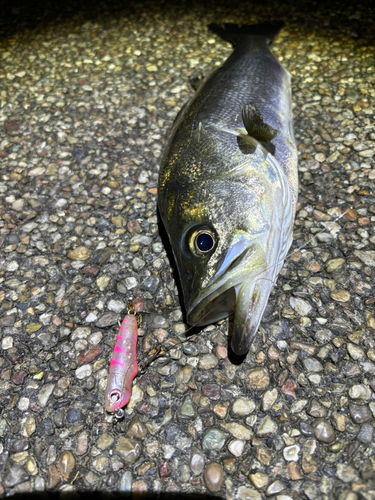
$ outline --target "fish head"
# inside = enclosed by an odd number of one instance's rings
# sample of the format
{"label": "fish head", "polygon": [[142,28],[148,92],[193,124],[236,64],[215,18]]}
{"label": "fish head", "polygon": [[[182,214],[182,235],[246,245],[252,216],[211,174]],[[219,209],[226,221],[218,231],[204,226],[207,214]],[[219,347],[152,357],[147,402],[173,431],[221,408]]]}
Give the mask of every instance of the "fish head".
{"label": "fish head", "polygon": [[171,195],[170,207],[164,211],[163,221],[168,233],[179,273],[187,315],[187,321],[190,325],[201,326],[213,323],[234,314],[234,324],[232,338],[232,348],[238,355],[247,352],[257,330],[277,275],[290,245],[293,214],[291,195],[285,176],[274,158],[270,164],[262,156],[261,166],[250,159],[230,174],[213,177],[186,184],[179,189],[174,189]]}

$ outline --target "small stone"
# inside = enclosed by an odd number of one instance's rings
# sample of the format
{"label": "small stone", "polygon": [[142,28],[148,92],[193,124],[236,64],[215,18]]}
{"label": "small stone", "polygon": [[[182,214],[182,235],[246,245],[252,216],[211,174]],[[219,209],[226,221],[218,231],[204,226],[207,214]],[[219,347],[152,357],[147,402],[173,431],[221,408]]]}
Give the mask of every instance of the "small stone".
{"label": "small stone", "polygon": [[219,400],[221,396],[220,386],[216,384],[206,384],[202,386],[202,394],[212,400]]}
{"label": "small stone", "polygon": [[371,250],[372,251],[368,251],[354,250],[354,255],[358,257],[362,262],[368,266],[373,267],[375,266],[375,251]]}
{"label": "small stone", "polygon": [[110,462],[108,458],[104,456],[99,456],[99,457],[95,459],[92,463],[92,467],[98,472],[102,473],[106,473],[109,470],[110,466]]}
{"label": "small stone", "polygon": [[292,446],[285,447],[283,450],[283,455],[285,459],[285,460],[290,461],[294,461],[294,462],[298,461],[299,457],[300,447],[297,445],[290,445]]}
{"label": "small stone", "polygon": [[135,416],[132,420],[130,424],[127,432],[127,436],[132,437],[138,439],[143,439],[145,438],[147,434],[147,430],[143,423],[140,420],[138,416]]}
{"label": "small stone", "polygon": [[121,457],[126,463],[130,464],[134,464],[138,459],[141,453],[141,445],[136,440],[128,438],[121,436],[118,441],[117,445],[114,451],[117,455]]}
{"label": "small stone", "polygon": [[60,476],[58,471],[55,465],[53,464],[48,467],[46,488],[49,489],[54,489],[60,481]]}
{"label": "small stone", "polygon": [[323,366],[316,358],[310,357],[306,357],[308,358],[303,359],[303,363],[305,368],[308,372],[320,372],[323,370]]}
{"label": "small stone", "polygon": [[235,422],[228,422],[230,423],[225,423],[221,424],[222,427],[235,437],[242,440],[249,440],[252,438],[253,434],[250,430],[241,424],[239,424]]}
{"label": "small stone", "polygon": [[277,431],[277,424],[273,421],[269,415],[266,415],[261,421],[257,429],[257,435],[262,437],[270,435]]}
{"label": "small stone", "polygon": [[101,450],[104,450],[112,446],[114,440],[113,436],[107,433],[103,433],[99,438],[96,444],[97,448]]}
{"label": "small stone", "polygon": [[159,472],[159,476],[162,478],[170,477],[172,473],[172,471],[170,465],[169,466],[168,462],[163,462],[159,464],[158,468]]}
{"label": "small stone", "polygon": [[229,403],[230,402],[226,402],[224,403],[219,403],[214,406],[213,411],[216,416],[220,419],[225,419],[226,416],[228,411]]}
{"label": "small stone", "polygon": [[103,275],[98,278],[97,277],[96,283],[100,291],[104,291],[108,286],[111,281],[111,278],[112,277]]}
{"label": "small stone", "polygon": [[105,328],[109,326],[116,325],[119,319],[118,314],[111,312],[112,313],[107,313],[102,316],[95,324],[95,326],[101,328]]}
{"label": "small stone", "polygon": [[82,380],[88,377],[92,374],[92,366],[88,364],[84,364],[76,369],[75,374],[76,378],[80,380]]}
{"label": "small stone", "polygon": [[269,485],[265,492],[266,496],[271,496],[279,493],[282,491],[287,487],[285,483],[280,480],[277,480],[275,481]]}
{"label": "small stone", "polygon": [[351,358],[356,361],[363,359],[365,357],[364,352],[362,349],[355,345],[354,344],[348,343],[347,346],[347,350]]}
{"label": "small stone", "polygon": [[113,300],[113,299],[108,302],[108,306],[107,306],[109,310],[114,312],[119,313],[125,309],[125,303],[120,300]]}
{"label": "small stone", "polygon": [[68,253],[67,257],[72,260],[77,261],[83,261],[89,259],[91,253],[89,249],[83,246],[78,246],[73,250]]}
{"label": "small stone", "polygon": [[248,371],[246,374],[246,383],[249,388],[253,390],[260,390],[268,386],[270,382],[269,374],[265,368],[259,367]]}
{"label": "small stone", "polygon": [[55,386],[55,384],[47,384],[41,389],[38,395],[38,399],[39,403],[42,407],[46,406],[50,397],[51,396]]}
{"label": "small stone", "polygon": [[364,423],[371,419],[372,418],[372,414],[368,405],[359,405],[349,404],[349,408],[350,414],[354,422],[358,424]]}
{"label": "small stone", "polygon": [[80,409],[74,408],[69,408],[69,409],[66,414],[66,422],[69,424],[76,425],[84,421],[85,419],[84,415]]}
{"label": "small stone", "polygon": [[93,266],[90,266],[83,269],[82,273],[87,276],[96,277],[99,273],[101,268]]}
{"label": "small stone", "polygon": [[68,480],[71,473],[75,466],[75,460],[73,455],[70,451],[66,451],[61,454],[57,463],[57,467],[61,475],[64,479]]}
{"label": "small stone", "polygon": [[256,488],[260,489],[268,485],[269,481],[269,478],[267,474],[259,472],[256,473],[248,475],[250,480]]}
{"label": "small stone", "polygon": [[204,456],[203,455],[199,449],[195,447],[192,447],[190,457],[190,463],[189,461],[190,468],[195,475],[200,475],[204,468],[205,462]]}
{"label": "small stone", "polygon": [[210,492],[218,492],[221,487],[223,482],[224,476],[223,470],[220,464],[214,463],[210,463],[206,468],[204,472],[204,479],[206,486]]}
{"label": "small stone", "polygon": [[16,319],[16,315],[14,314],[10,314],[0,319],[0,328],[3,327],[12,327],[14,324]]}
{"label": "small stone", "polygon": [[254,411],[256,406],[254,402],[253,401],[249,399],[244,397],[240,397],[235,401],[232,408],[232,412],[234,416],[238,415],[239,416],[244,416],[248,415]]}
{"label": "small stone", "polygon": [[313,417],[317,417],[321,418],[326,416],[327,411],[324,406],[320,404],[317,400],[313,399],[312,399],[310,403],[309,407],[307,411],[308,415],[312,416]]}
{"label": "small stone", "polygon": [[132,475],[130,470],[127,470],[122,476],[120,480],[119,487],[119,491],[123,492],[127,492],[127,493],[131,492],[132,488]]}
{"label": "small stone", "polygon": [[351,399],[370,400],[372,396],[372,394],[371,389],[363,384],[359,384],[357,385],[353,385],[349,390],[349,395]]}
{"label": "small stone", "polygon": [[331,293],[331,298],[336,301],[344,303],[349,302],[351,298],[351,296],[349,292],[345,290],[339,290],[339,291]]}
{"label": "small stone", "polygon": [[317,465],[310,454],[306,452],[303,452],[302,459],[302,467],[303,471],[305,474],[309,474],[315,472],[317,469]]}
{"label": "small stone", "polygon": [[204,370],[208,370],[212,369],[216,367],[218,363],[218,360],[216,356],[212,354],[204,354],[200,359],[198,365],[199,369]]}
{"label": "small stone", "polygon": [[[290,379],[288,379],[285,383],[282,388],[282,392],[286,395],[294,397],[296,400],[295,388],[296,390],[297,386],[294,380]],[[295,404],[291,405],[294,406],[294,405]]]}
{"label": "small stone", "polygon": [[204,433],[202,441],[202,449],[205,451],[211,451],[215,450],[218,451],[222,449],[225,443],[227,436],[227,434],[220,430],[215,428],[211,428]]}
{"label": "small stone", "polygon": [[102,353],[102,349],[98,346],[94,346],[87,351],[83,353],[80,353],[80,354],[78,358],[78,364],[90,363],[91,362],[95,359]]}
{"label": "small stone", "polygon": [[336,473],[336,477],[337,477],[342,481],[348,483],[353,481],[356,480],[357,476],[355,469],[350,465],[343,463],[338,463],[337,466]]}
{"label": "small stone", "polygon": [[328,261],[327,262],[325,267],[327,272],[331,274],[339,270],[344,266],[345,262],[345,260],[341,258],[336,258],[338,259],[332,259]]}
{"label": "small stone", "polygon": [[24,468],[18,465],[12,465],[4,476],[3,479],[4,485],[7,487],[12,488],[17,485],[26,481],[30,478],[28,474]]}
{"label": "small stone", "polygon": [[278,393],[276,388],[267,391],[263,394],[262,399],[262,410],[266,412],[270,410],[276,401],[278,396]]}
{"label": "small stone", "polygon": [[188,396],[184,401],[182,405],[178,408],[177,413],[177,417],[182,420],[187,419],[191,419],[195,417],[195,411],[194,406],[191,400],[190,396]]}
{"label": "small stone", "polygon": [[303,477],[299,470],[296,462],[295,461],[291,461],[286,467],[288,471],[289,476],[292,481],[299,480],[303,478]]}
{"label": "small stone", "polygon": [[319,418],[313,422],[312,426],[316,437],[320,441],[326,443],[330,443],[335,440],[336,435],[333,427],[329,421]]}
{"label": "small stone", "polygon": [[37,323],[30,323],[26,325],[26,333],[29,334],[33,333],[39,330],[44,325]]}
{"label": "small stone", "polygon": [[240,486],[237,491],[235,498],[239,500],[262,500],[262,498],[261,493],[255,490],[245,486]]}
{"label": "small stone", "polygon": [[180,385],[184,385],[188,384],[192,376],[194,369],[193,367],[189,365],[185,365],[185,366],[179,369],[174,376],[175,378],[176,384]]}
{"label": "small stone", "polygon": [[311,313],[313,309],[311,305],[308,302],[301,298],[292,296],[290,299],[290,305],[299,316],[307,316]]}
{"label": "small stone", "polygon": [[270,462],[272,457],[270,451],[264,448],[257,448],[255,452],[255,455],[257,459],[258,460],[264,465],[268,466]]}
{"label": "small stone", "polygon": [[244,441],[239,439],[238,439],[231,441],[228,445],[228,449],[230,453],[236,457],[240,457],[242,454],[244,449],[244,445],[245,445]]}
{"label": "small stone", "polygon": [[84,431],[79,434],[77,441],[76,451],[76,455],[81,456],[86,454],[88,447],[88,443],[89,435],[87,431]]}
{"label": "small stone", "polygon": [[364,444],[369,444],[371,443],[373,439],[374,429],[372,425],[367,423],[363,423],[361,427],[360,431],[357,436],[357,440]]}

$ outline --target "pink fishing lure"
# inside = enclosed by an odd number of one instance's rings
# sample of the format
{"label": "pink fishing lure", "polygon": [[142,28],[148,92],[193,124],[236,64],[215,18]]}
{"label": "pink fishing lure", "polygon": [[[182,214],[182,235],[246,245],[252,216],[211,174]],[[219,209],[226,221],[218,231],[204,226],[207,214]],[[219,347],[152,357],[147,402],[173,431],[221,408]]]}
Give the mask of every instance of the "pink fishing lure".
{"label": "pink fishing lure", "polygon": [[133,315],[129,313],[122,322],[118,334],[110,365],[105,395],[105,407],[107,412],[113,413],[126,405],[129,401],[131,394],[131,383],[138,373],[138,368],[136,356],[136,348],[138,332],[137,318]]}

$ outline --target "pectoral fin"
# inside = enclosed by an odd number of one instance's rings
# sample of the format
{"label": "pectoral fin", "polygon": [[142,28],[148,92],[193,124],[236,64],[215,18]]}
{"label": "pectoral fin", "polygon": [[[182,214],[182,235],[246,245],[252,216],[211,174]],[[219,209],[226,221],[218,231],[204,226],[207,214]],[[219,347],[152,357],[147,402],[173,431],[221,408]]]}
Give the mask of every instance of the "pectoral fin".
{"label": "pectoral fin", "polygon": [[265,123],[259,111],[254,104],[248,104],[243,108],[242,113],[242,118],[244,126],[249,136],[254,138],[268,151],[272,154],[276,153],[275,152],[275,146],[271,142],[280,132],[271,126]]}

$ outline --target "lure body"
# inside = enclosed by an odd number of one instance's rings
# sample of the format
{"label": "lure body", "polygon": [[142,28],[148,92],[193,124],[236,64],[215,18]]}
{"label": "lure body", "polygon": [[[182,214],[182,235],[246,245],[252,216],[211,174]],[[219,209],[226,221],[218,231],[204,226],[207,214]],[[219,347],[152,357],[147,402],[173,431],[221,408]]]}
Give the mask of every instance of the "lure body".
{"label": "lure body", "polygon": [[138,368],[136,356],[136,348],[138,332],[137,318],[133,315],[129,313],[123,320],[119,330],[111,360],[107,382],[105,397],[105,407],[107,412],[113,413],[126,405],[129,401],[131,394],[131,383],[138,373]]}

